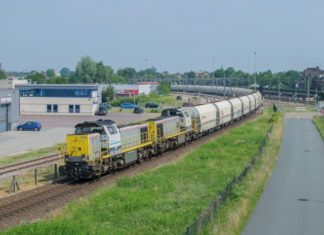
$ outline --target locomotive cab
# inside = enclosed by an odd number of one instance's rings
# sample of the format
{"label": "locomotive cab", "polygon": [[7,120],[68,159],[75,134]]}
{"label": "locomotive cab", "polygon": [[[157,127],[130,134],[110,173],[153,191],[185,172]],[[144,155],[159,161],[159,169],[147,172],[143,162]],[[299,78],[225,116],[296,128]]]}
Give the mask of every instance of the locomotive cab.
{"label": "locomotive cab", "polygon": [[100,133],[101,147],[103,151],[108,151],[111,155],[115,155],[116,154],[120,151],[121,147],[121,140],[120,133],[117,126],[115,122],[111,120],[97,120],[99,121],[91,122],[86,122],[79,124],[75,126],[75,134],[83,134]]}
{"label": "locomotive cab", "polygon": [[173,108],[169,108],[171,109],[166,109],[162,111],[161,117],[169,117],[176,116],[180,117],[181,127],[181,129],[187,131],[191,131],[192,129],[192,122],[190,114],[189,116],[189,112],[188,108],[178,108],[180,109]]}

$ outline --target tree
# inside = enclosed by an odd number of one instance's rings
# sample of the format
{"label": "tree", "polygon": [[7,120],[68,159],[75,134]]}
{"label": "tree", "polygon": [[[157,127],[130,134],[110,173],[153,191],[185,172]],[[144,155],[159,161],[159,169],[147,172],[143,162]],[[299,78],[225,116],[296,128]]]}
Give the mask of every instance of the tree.
{"label": "tree", "polygon": [[50,69],[46,70],[46,76],[51,79],[54,79],[56,77],[55,70],[53,69]]}
{"label": "tree", "polygon": [[110,67],[103,64],[103,62],[99,62],[97,63],[96,64],[96,70],[95,81],[98,83],[110,83],[112,80],[113,69]]}
{"label": "tree", "polygon": [[190,71],[188,74],[188,78],[195,78],[196,76],[195,72],[194,71]]}
{"label": "tree", "polygon": [[80,62],[77,64],[75,74],[75,79],[77,82],[88,83],[94,83],[96,76],[96,65],[95,61],[90,58],[89,56],[84,56],[86,57],[82,57]]}
{"label": "tree", "polygon": [[2,70],[0,70],[0,80],[6,79],[6,73]]}
{"label": "tree", "polygon": [[133,79],[137,76],[137,72],[134,68],[126,67],[127,68],[117,70],[117,75],[118,75],[126,79],[127,80]]}
{"label": "tree", "polygon": [[60,71],[60,75],[63,77],[70,77],[72,73],[69,68],[65,67],[63,67]]}
{"label": "tree", "polygon": [[46,83],[46,78],[44,74],[39,72],[34,72],[26,76],[26,79],[31,81],[33,83],[42,84]]}
{"label": "tree", "polygon": [[102,91],[102,102],[108,102],[108,100],[113,100],[115,97],[115,92],[113,86],[109,85],[107,88]]}
{"label": "tree", "polygon": [[171,88],[170,83],[166,82],[167,81],[162,81],[157,88],[157,89],[159,93],[159,94],[164,95],[168,95],[170,92]]}
{"label": "tree", "polygon": [[68,83],[68,79],[64,77],[58,76],[52,79],[46,81],[48,82],[45,83],[52,84],[64,84]]}

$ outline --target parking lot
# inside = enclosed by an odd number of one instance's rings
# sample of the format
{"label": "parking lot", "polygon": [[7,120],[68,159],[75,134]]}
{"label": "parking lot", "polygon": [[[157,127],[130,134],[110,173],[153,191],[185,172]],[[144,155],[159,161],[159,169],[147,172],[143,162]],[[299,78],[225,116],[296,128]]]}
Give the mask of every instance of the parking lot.
{"label": "parking lot", "polygon": [[113,120],[118,124],[125,124],[145,120],[159,116],[161,114],[155,113],[149,113],[135,114],[128,112],[111,112],[106,116],[62,116],[30,115],[24,115],[20,117],[20,123],[23,123],[27,121],[38,121],[42,123],[42,131],[13,131],[0,133],[0,142],[1,148],[0,153],[0,157],[13,155],[33,150],[46,147],[52,146],[56,144],[64,142],[66,134],[73,133],[74,127],[77,124],[84,121],[92,121],[100,119],[109,119]]}

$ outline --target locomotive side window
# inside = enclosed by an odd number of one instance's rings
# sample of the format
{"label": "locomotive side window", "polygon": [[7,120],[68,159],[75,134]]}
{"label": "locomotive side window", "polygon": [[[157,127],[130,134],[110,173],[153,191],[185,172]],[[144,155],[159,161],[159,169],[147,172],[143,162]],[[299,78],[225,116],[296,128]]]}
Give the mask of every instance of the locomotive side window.
{"label": "locomotive side window", "polygon": [[117,131],[115,127],[113,126],[107,126],[107,128],[110,134],[117,134]]}

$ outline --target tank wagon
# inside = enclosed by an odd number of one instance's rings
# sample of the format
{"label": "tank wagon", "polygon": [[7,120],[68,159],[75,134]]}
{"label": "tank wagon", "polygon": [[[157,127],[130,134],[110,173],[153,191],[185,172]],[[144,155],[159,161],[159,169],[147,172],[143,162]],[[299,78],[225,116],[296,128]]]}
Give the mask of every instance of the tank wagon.
{"label": "tank wagon", "polygon": [[163,110],[160,117],[156,119],[152,119],[142,123],[135,124],[124,126],[118,126],[113,120],[101,120],[81,123],[76,125],[74,134],[67,135],[66,140],[66,146],[65,165],[60,167],[60,174],[75,179],[93,178],[101,175],[106,174],[133,164],[142,162],[146,159],[172,149],[177,148],[187,143],[217,130],[249,115],[257,110],[262,104],[262,96],[258,91],[250,94],[227,100],[192,107],[172,108]]}

